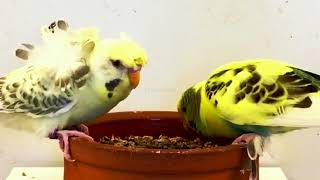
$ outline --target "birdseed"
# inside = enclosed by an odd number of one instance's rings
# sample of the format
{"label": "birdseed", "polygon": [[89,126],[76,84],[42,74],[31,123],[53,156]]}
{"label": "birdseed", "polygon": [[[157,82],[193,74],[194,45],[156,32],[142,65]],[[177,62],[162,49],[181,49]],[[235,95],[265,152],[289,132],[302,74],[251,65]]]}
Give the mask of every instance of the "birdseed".
{"label": "birdseed", "polygon": [[124,137],[122,138],[117,136],[113,136],[109,137],[107,136],[102,137],[99,142],[103,144],[108,144],[116,146],[133,148],[138,147],[154,149],[186,149],[207,148],[212,148],[218,146],[211,141],[202,141],[201,139],[197,138],[192,140],[181,137],[170,137],[162,135],[158,137],[148,136],[137,136],[129,135],[131,136]]}

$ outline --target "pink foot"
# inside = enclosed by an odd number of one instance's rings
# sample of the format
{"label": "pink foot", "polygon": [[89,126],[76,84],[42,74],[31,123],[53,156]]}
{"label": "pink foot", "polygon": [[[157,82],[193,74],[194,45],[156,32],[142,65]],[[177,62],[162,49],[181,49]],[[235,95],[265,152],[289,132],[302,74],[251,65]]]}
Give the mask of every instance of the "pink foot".
{"label": "pink foot", "polygon": [[235,139],[232,144],[247,144],[252,141],[253,141],[255,137],[259,136],[259,135],[252,133],[247,133],[249,134],[244,134]]}
{"label": "pink foot", "polygon": [[235,139],[232,144],[247,144],[247,151],[249,156],[251,160],[255,160],[258,156],[259,154],[260,156],[263,154],[264,144],[264,137],[261,136],[257,134],[251,133],[247,133],[249,134],[244,134]]}
{"label": "pink foot", "polygon": [[258,166],[257,161],[255,161],[259,155],[261,156],[263,152],[264,146],[264,138],[261,136],[257,134],[251,133],[247,134],[244,134],[235,139],[232,144],[247,144],[247,151],[248,155],[251,160],[251,169],[250,180],[257,180],[258,178]]}
{"label": "pink foot", "polygon": [[74,162],[72,161],[76,161],[71,158],[70,150],[69,141],[70,136],[71,137],[81,137],[86,139],[90,141],[94,141],[94,139],[85,133],[84,132],[80,132],[75,130],[60,130],[62,131],[57,131],[57,136],[59,140],[59,144],[62,151],[63,151],[64,157],[66,160]]}
{"label": "pink foot", "polygon": [[81,125],[74,126],[70,129],[74,129],[84,133],[87,135],[89,135],[89,130],[87,126],[83,124],[79,124]]}

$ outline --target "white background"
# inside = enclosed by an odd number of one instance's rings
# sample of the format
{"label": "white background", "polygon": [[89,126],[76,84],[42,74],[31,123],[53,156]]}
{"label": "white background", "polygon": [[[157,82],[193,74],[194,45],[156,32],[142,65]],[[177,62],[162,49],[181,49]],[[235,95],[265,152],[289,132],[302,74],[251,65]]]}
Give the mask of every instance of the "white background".
{"label": "white background", "polygon": [[[114,109],[114,111],[133,110],[175,110],[177,97],[188,87],[197,82],[206,78],[213,69],[229,61],[258,58],[273,58],[280,59],[320,74],[319,66],[320,54],[320,1],[314,0],[305,1],[293,0],[204,0],[161,0],[156,1],[144,0],[94,0],[90,1],[80,0],[36,0],[30,1],[18,0],[2,1],[0,8],[0,75],[4,75],[8,72],[23,65],[23,61],[14,58],[14,50],[18,43],[25,42],[37,43],[40,39],[39,27],[57,19],[65,19],[71,27],[95,26],[99,28],[104,37],[114,36],[121,32],[126,32],[147,50],[149,57],[149,65],[143,70],[141,84],[127,99]],[[19,133],[5,129],[0,129],[0,179],[3,179],[13,166],[62,166],[62,158],[57,142],[50,140],[41,140],[26,134]],[[270,164],[269,159],[263,159],[263,164]]]}

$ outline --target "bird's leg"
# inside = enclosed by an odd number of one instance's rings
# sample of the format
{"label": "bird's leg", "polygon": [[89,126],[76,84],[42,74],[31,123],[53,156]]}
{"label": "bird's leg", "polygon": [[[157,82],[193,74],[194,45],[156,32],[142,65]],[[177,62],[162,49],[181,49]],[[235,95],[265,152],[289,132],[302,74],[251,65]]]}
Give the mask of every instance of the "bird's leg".
{"label": "bird's leg", "polygon": [[244,134],[235,139],[232,144],[247,144],[247,151],[249,156],[251,160],[255,160],[256,159],[258,155],[262,156],[265,143],[265,138],[257,134],[251,133],[248,134]]}
{"label": "bird's leg", "polygon": [[89,135],[89,130],[87,126],[83,124],[79,124],[81,125],[72,126],[71,130],[72,129],[74,129],[84,133],[87,135]]}
{"label": "bird's leg", "polygon": [[90,141],[94,141],[94,139],[88,135],[83,132],[81,132],[74,130],[60,130],[62,131],[57,131],[57,135],[59,140],[59,144],[61,149],[63,152],[65,159],[69,161],[76,161],[71,158],[69,142],[69,138],[72,137],[81,137],[86,139]]}
{"label": "bird's leg", "polygon": [[59,139],[59,142],[60,148],[63,152],[65,159],[69,161],[74,161],[71,157],[69,143],[69,138],[72,137],[81,137],[86,139],[90,141],[94,141],[92,137],[89,136],[89,132],[88,127],[82,124],[77,126],[76,126],[73,128],[77,130],[60,130],[56,129],[47,136],[51,139]]}
{"label": "bird's leg", "polygon": [[251,160],[251,169],[250,180],[257,180],[258,176],[258,165],[256,160],[258,156],[262,156],[264,148],[265,143],[265,139],[261,136],[253,133],[248,133],[250,134],[244,134],[235,139],[232,144],[247,144],[247,151],[248,155]]}

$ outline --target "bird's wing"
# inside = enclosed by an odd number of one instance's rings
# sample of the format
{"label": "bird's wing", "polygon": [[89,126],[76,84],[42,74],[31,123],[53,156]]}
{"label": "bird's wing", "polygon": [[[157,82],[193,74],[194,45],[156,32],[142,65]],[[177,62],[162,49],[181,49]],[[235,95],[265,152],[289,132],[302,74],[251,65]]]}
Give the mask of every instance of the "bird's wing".
{"label": "bird's wing", "polygon": [[220,117],[237,125],[250,125],[273,126],[297,127],[320,126],[320,98],[319,94],[320,80],[320,76],[291,66],[271,61],[254,61],[230,65],[218,70],[209,78],[205,85],[205,92],[206,96],[212,104],[218,111]]}
{"label": "bird's wing", "polygon": [[73,107],[76,102],[75,96],[74,96],[77,90],[85,85],[89,72],[89,67],[84,64],[82,65],[80,65],[63,74],[57,74],[57,72],[49,67],[41,67],[27,66],[12,72],[5,77],[0,78],[0,113],[23,113],[32,117],[45,117],[43,116],[51,117],[56,116],[69,110]]}
{"label": "bird's wing", "polygon": [[28,43],[23,43],[21,48],[16,49],[15,53],[17,57],[24,60],[28,60],[27,63],[34,65],[41,65],[55,67],[61,70],[61,64],[68,68],[76,61],[77,61],[81,58],[87,58],[89,54],[83,50],[83,46],[90,42],[94,45],[100,38],[99,33],[97,29],[93,27],[88,27],[80,29],[74,30],[70,30],[68,23],[62,20],[58,20],[53,22],[48,25],[41,27],[41,34],[43,42],[35,46]]}

